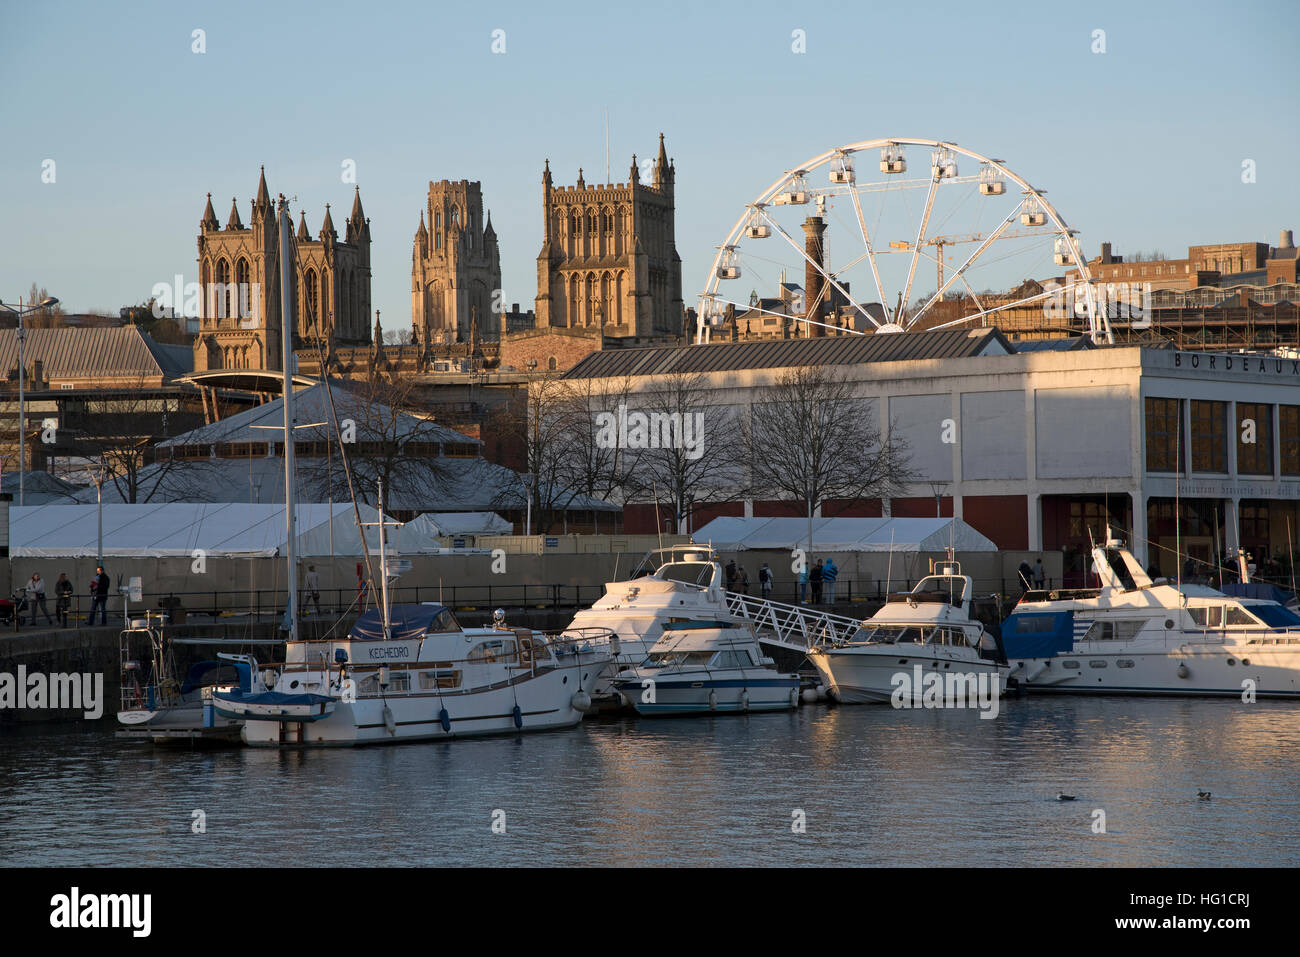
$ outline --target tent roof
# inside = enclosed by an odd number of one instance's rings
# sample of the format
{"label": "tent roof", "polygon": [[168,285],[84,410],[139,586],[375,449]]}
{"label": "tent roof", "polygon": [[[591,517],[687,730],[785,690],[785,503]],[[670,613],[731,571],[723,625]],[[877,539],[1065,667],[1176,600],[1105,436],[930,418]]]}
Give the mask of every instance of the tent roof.
{"label": "tent roof", "polygon": [[[839,517],[813,519],[813,548],[820,552],[883,552],[891,550],[900,552],[943,551],[950,545],[958,551],[989,552],[998,550],[993,542],[959,518],[884,518]],[[721,551],[767,549],[789,549],[805,545],[808,539],[808,519],[792,517],[765,518],[722,517],[712,521],[693,533],[693,541],[708,544]]]}
{"label": "tent roof", "polygon": [[[167,503],[163,504],[107,504],[103,506],[104,556],[129,557],[190,557],[199,549],[208,557],[237,556],[273,556],[282,552],[287,539],[284,505]],[[10,513],[10,555],[14,557],[94,557],[97,553],[98,522],[96,505],[11,506]],[[328,505],[310,504],[296,506],[299,556],[329,555],[332,536],[335,553],[359,555],[362,547],[350,503]],[[375,521],[378,514],[371,506],[361,505],[362,521]],[[377,527],[366,530],[372,551],[377,552]]]}

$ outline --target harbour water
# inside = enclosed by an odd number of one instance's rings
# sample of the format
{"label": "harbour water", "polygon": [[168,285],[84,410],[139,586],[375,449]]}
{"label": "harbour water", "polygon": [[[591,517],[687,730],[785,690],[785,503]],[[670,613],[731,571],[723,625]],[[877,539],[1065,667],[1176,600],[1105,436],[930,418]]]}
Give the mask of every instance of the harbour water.
{"label": "harbour water", "polygon": [[[996,720],[980,720],[976,711],[896,711],[886,706],[804,707],[793,713],[687,719],[600,719],[572,731],[506,738],[354,749],[298,751],[160,749],[116,740],[108,730],[25,729],[0,733],[0,863],[7,866],[544,865],[885,865],[1298,866],[1300,857],[1300,708],[1289,702],[1043,696],[1006,700]],[[1094,833],[1097,810],[1105,812],[1105,833]],[[194,833],[195,811],[203,811],[204,833]]]}

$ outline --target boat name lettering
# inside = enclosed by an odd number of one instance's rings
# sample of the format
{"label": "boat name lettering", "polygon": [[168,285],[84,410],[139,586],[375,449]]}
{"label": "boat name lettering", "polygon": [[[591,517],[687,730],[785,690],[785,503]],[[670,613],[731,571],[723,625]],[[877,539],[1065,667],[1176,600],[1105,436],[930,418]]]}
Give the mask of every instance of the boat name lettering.
{"label": "boat name lettering", "polygon": [[409,648],[403,646],[398,647],[382,647],[369,649],[369,658],[375,659],[409,658]]}

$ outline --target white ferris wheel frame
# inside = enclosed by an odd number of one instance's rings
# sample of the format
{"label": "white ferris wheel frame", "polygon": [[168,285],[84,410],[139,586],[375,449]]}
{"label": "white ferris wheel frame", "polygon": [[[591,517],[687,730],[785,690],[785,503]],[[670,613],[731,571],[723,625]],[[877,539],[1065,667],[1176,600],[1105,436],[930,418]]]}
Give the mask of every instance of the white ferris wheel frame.
{"label": "white ferris wheel frame", "polygon": [[[1081,287],[1088,320],[1089,334],[1093,341],[1113,342],[1113,334],[1105,313],[1099,313],[1090,271],[1072,230],[1045,195],[999,160],[969,150],[949,141],[902,137],[890,137],[857,142],[829,150],[788,170],[747,206],[714,257],[705,291],[699,297],[696,322],[696,344],[710,341],[709,305],[721,303],[752,311],[754,307],[720,296],[719,289],[720,270],[739,244],[743,230],[760,219],[777,235],[781,236],[837,291],[880,332],[906,331],[958,279],[965,283],[964,273],[1024,209],[1030,197],[1051,222],[1058,239],[1064,239],[1080,278],[1065,287],[986,310],[967,284],[979,311],[933,328],[942,328],[962,324],[1003,309],[1026,304]],[[866,252],[833,274],[812,260],[784,228],[767,214],[767,208],[781,191],[825,165],[846,159],[854,153],[908,145],[950,151],[975,160],[1018,185],[1025,197],[920,309],[904,327],[894,320],[884,293],[856,182],[839,187],[806,188],[811,195],[850,195]],[[844,290],[835,276],[861,261],[864,257],[869,260],[876,289],[889,322],[881,323]],[[925,209],[919,224],[903,299],[906,306],[918,260],[922,247],[936,190],[945,177],[937,176],[932,165]],[[823,325],[802,317],[792,316],[795,321]],[[958,177],[958,181],[975,182],[975,177]],[[923,185],[925,180],[910,180],[910,185]]]}

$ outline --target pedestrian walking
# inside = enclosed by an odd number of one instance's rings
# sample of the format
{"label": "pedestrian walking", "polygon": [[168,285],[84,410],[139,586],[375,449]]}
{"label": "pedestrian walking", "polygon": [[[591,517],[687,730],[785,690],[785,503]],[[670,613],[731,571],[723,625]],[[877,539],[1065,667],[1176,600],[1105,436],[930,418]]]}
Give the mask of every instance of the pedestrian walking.
{"label": "pedestrian walking", "polygon": [[30,624],[36,625],[36,610],[38,606],[44,615],[48,624],[53,624],[53,619],[50,614],[46,602],[46,593],[45,584],[38,572],[33,574],[26,587],[30,612]]}
{"label": "pedestrian walking", "polygon": [[835,592],[836,582],[838,575],[838,569],[832,558],[828,558],[825,563],[822,569],[822,578],[826,594],[826,604],[833,605],[835,601]]}
{"label": "pedestrian walking", "polygon": [[302,602],[304,613],[309,600],[314,604],[316,613],[320,615],[319,596],[319,579],[314,565],[309,565],[305,578],[304,596]]}
{"label": "pedestrian walking", "polygon": [[765,561],[761,566],[759,572],[759,577],[760,589],[762,598],[766,599],[770,598],[773,584],[773,575],[768,565]]}
{"label": "pedestrian walking", "polygon": [[812,594],[812,604],[822,604],[823,576],[824,567],[822,560],[819,559],[810,572],[810,579]]}
{"label": "pedestrian walking", "polygon": [[734,591],[737,575],[737,567],[733,558],[725,567],[725,582],[727,591]]}
{"label": "pedestrian walking", "polygon": [[1035,588],[1039,590],[1043,590],[1045,585],[1045,572],[1041,557],[1036,560],[1033,577]]}
{"label": "pedestrian walking", "polygon": [[96,565],[97,576],[92,583],[92,599],[90,615],[90,626],[94,625],[96,609],[100,610],[102,626],[107,624],[106,605],[111,582],[102,565]]}
{"label": "pedestrian walking", "polygon": [[61,573],[55,585],[56,607],[56,614],[63,628],[68,628],[68,618],[74,587],[65,573]]}

